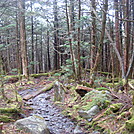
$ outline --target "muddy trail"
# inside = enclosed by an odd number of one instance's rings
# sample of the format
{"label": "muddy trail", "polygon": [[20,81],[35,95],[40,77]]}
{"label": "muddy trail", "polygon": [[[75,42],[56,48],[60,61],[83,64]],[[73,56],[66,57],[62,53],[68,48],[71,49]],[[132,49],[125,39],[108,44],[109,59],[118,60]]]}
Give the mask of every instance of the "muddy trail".
{"label": "muddy trail", "polygon": [[[30,115],[37,114],[35,115],[40,115],[47,121],[48,127],[50,131],[51,134],[72,134],[76,133],[74,131],[76,127],[75,123],[70,119],[62,114],[62,110],[53,103],[54,95],[54,89],[50,89],[52,90],[46,92],[39,95],[34,98],[27,100],[29,101],[24,102],[29,105],[33,108],[32,113],[31,111]],[[27,94],[31,94],[37,90],[38,89],[26,89],[28,90],[21,91],[18,93],[22,96],[26,95]],[[78,134],[86,134],[83,131]],[[77,130],[80,131],[82,130]]]}

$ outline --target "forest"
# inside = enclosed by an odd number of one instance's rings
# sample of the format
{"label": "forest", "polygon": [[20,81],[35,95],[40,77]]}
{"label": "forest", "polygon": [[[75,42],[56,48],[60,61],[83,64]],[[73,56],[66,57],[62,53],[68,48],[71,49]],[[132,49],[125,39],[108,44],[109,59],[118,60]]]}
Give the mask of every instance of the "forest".
{"label": "forest", "polygon": [[134,0],[0,0],[0,134],[133,134],[134,130],[134,44]]}

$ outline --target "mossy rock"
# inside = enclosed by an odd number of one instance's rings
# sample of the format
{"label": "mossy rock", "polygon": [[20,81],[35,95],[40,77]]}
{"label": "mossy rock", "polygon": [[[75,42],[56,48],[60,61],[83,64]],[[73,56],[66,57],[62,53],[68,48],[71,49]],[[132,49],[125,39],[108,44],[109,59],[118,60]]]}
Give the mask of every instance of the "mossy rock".
{"label": "mossy rock", "polygon": [[5,123],[9,122],[14,121],[11,117],[4,115],[0,115],[0,122],[4,122]]}
{"label": "mossy rock", "polygon": [[130,131],[134,131],[134,115],[131,119],[126,121],[126,128]]}
{"label": "mossy rock", "polygon": [[110,96],[104,91],[105,92],[101,91],[92,91],[88,93],[83,97],[82,101],[82,105],[84,105],[80,108],[83,110],[86,110],[87,111],[92,108],[92,107],[97,105],[97,107],[98,105],[100,109],[106,108],[110,103],[111,101],[111,96]]}

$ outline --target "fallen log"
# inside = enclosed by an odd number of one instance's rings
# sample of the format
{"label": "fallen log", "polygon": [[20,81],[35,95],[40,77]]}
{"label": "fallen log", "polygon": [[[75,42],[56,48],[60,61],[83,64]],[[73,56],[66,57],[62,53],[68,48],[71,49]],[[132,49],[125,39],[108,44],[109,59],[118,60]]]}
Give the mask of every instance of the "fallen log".
{"label": "fallen log", "polygon": [[86,86],[82,86],[78,85],[75,90],[76,90],[77,93],[82,97],[88,92],[92,91],[93,90],[95,89],[87,87]]}
{"label": "fallen log", "polygon": [[54,83],[54,82],[47,84],[45,87],[39,90],[32,93],[33,94],[28,94],[24,96],[23,97],[24,100],[28,100],[35,97],[40,94],[49,90],[53,87]]}

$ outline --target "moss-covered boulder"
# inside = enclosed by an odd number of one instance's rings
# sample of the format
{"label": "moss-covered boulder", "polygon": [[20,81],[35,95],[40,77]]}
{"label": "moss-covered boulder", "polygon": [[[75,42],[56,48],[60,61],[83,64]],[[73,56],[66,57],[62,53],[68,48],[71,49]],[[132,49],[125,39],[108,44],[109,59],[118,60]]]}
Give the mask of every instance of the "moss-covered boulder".
{"label": "moss-covered boulder", "polygon": [[42,117],[38,115],[32,115],[34,116],[30,116],[26,118],[22,119],[16,121],[15,124],[17,128],[22,129],[26,132],[32,134],[50,134],[49,130],[47,126],[47,124],[43,117]]}
{"label": "moss-covered boulder", "polygon": [[92,107],[97,105],[100,109],[106,108],[110,103],[111,99],[111,96],[110,96],[108,91],[98,91],[94,90],[90,92],[85,95],[82,100],[82,104],[81,109],[84,110],[88,111],[88,110],[92,108]]}

